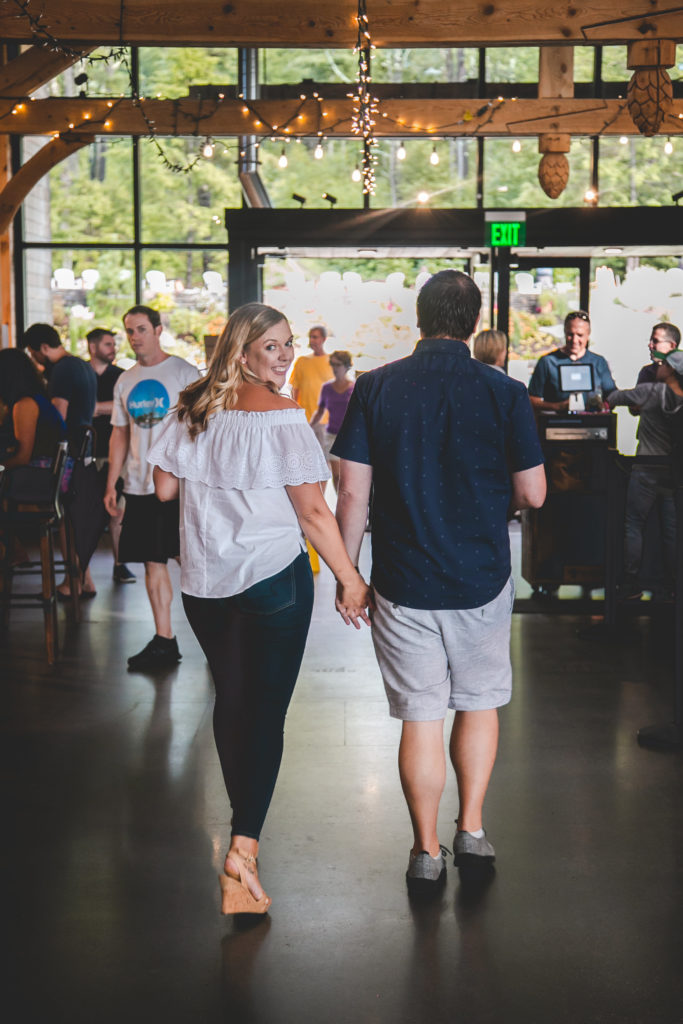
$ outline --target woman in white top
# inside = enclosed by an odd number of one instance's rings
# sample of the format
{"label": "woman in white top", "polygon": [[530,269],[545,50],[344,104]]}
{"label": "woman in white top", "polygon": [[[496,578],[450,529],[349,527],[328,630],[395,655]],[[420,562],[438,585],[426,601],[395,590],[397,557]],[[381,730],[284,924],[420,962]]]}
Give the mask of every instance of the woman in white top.
{"label": "woman in white top", "polygon": [[186,614],[209,663],[215,683],[214,733],[232,811],[232,836],[221,880],[223,913],[265,913],[271,902],[260,885],[256,863],[260,834],[276,781],[282,754],[284,721],[301,662],[312,610],[313,581],[302,530],[338,579],[342,616],[358,628],[367,615],[369,589],[350,561],[333,516],[323,498],[319,482],[330,478],[324,456],[300,406],[279,394],[294,356],[291,330],[281,311],[253,302],[234,311],[218,341],[206,376],[185,388],[148,457],[154,469],[156,493],[162,501],[180,495],[181,586]]}

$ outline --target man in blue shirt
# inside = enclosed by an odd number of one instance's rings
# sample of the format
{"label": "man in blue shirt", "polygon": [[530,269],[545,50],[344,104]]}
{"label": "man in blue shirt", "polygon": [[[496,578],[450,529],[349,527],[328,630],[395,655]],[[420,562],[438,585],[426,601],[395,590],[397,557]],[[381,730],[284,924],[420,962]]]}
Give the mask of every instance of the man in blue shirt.
{"label": "man in blue shirt", "polygon": [[466,342],[477,325],[482,295],[467,274],[449,270],[436,274],[421,290],[416,304],[421,338],[411,356],[362,375],[356,384],[345,419],[332,450],[342,459],[337,517],[350,557],[357,563],[372,486],[372,582],[376,593],[372,637],[393,716],[403,720],[398,766],[415,836],[406,877],[411,888],[430,888],[445,880],[445,861],[435,827],[446,775],[442,728],[448,707],[456,711],[449,749],[458,784],[460,807],[455,843],[455,864],[489,862],[495,854],[482,829],[482,806],[497,751],[498,710],[510,697],[509,635],[512,593],[507,522],[510,509],[541,506],[545,496],[545,475],[533,414],[524,386],[471,357]]}
{"label": "man in blue shirt", "polygon": [[560,375],[559,366],[563,364],[589,364],[593,366],[595,387],[601,389],[604,398],[616,388],[607,361],[602,357],[588,350],[590,335],[590,319],[586,312],[580,310],[568,313],[564,322],[565,346],[541,357],[536,365],[529,384],[529,394],[533,407],[539,411],[552,411],[558,413],[566,413],[569,408],[569,393],[560,387]]}

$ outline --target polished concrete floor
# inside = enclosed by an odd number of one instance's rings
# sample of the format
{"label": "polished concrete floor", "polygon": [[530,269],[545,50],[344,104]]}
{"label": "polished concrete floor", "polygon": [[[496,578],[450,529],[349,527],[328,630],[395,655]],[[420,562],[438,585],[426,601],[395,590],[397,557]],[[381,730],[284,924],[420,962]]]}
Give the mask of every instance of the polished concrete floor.
{"label": "polished concrete floor", "polygon": [[[683,1019],[683,757],[639,749],[637,728],[671,718],[671,623],[636,618],[616,637],[605,636],[597,620],[570,614],[515,615],[513,623],[514,700],[503,712],[500,754],[487,802],[486,824],[498,854],[495,873],[485,879],[462,878],[452,865],[441,897],[426,903],[409,898],[403,880],[411,838],[395,767],[399,725],[388,718],[368,631],[356,635],[333,616],[328,570],[318,576],[316,606],[307,654],[288,721],[284,763],[262,843],[261,874],[274,905],[265,920],[225,919],[219,913],[217,878],[228,836],[228,811],[211,734],[211,688],[206,666],[178,605],[175,617],[183,662],[158,678],[126,672],[126,657],[144,645],[151,633],[143,583],[113,587],[110,554],[102,549],[93,560],[98,599],[84,604],[84,621],[73,628],[61,609],[64,656],[54,671],[45,666],[39,612],[19,609],[2,650],[2,785],[5,823],[3,916],[9,945],[1,1002],[13,1022],[222,1022],[368,1024],[523,1022],[536,1024],[679,1024]],[[442,804],[441,839],[450,847],[457,805],[451,780]]]}

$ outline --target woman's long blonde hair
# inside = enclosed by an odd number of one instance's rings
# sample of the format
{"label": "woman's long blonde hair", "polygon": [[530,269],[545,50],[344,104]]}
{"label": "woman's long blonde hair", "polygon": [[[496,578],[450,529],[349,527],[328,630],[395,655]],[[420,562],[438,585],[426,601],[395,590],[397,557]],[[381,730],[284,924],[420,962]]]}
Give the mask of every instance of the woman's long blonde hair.
{"label": "woman's long blonde hair", "polygon": [[279,390],[274,383],[262,380],[252,373],[240,358],[249,345],[276,324],[286,319],[283,313],[271,307],[258,303],[249,303],[238,308],[231,315],[217,342],[205,376],[187,386],[179,396],[177,407],[179,420],[186,419],[189,432],[192,438],[206,429],[209,419],[215,412],[229,409],[235,404],[239,387],[246,382],[254,383],[267,388],[277,394]]}

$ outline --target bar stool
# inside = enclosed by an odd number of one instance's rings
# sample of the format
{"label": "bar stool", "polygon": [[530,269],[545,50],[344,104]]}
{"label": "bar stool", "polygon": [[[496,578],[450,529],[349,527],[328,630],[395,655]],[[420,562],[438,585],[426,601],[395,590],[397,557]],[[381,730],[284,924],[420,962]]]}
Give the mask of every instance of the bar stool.
{"label": "bar stool", "polygon": [[[45,471],[50,473],[49,492],[44,499],[12,496],[8,482],[12,476],[6,472],[3,476],[3,491],[0,503],[0,521],[5,549],[0,564],[0,628],[7,629],[10,607],[35,607],[37,602],[43,607],[45,642],[48,665],[54,665],[58,651],[58,629],[53,538],[53,529],[62,521],[63,515],[60,490],[67,457],[67,442],[59,444],[52,469]],[[37,528],[40,554],[39,560],[22,566],[13,566],[12,557],[17,530],[23,527]],[[12,595],[13,577],[41,574],[42,586],[39,592]]]}

